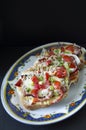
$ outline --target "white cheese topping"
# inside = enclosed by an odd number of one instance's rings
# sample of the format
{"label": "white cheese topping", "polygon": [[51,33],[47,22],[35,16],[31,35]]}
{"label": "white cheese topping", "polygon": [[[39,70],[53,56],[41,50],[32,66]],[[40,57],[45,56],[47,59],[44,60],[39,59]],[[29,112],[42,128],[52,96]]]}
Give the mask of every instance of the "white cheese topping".
{"label": "white cheese topping", "polygon": [[49,97],[50,96],[52,92],[47,89],[43,89],[39,90],[38,96],[41,97]]}
{"label": "white cheese topping", "polygon": [[28,88],[28,89],[32,90],[34,87],[33,83],[31,79],[26,78],[23,82],[23,86],[24,88]]}

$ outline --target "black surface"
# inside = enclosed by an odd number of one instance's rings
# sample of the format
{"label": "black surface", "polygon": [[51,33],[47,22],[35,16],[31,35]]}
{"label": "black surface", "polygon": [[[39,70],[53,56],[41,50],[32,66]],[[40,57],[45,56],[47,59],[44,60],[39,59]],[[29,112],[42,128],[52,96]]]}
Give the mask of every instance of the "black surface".
{"label": "black surface", "polygon": [[[22,130],[20,129],[24,130],[27,129],[32,130],[36,129],[45,130],[49,130],[47,129],[54,130],[65,130],[63,129],[69,130],[69,129],[71,130],[76,129],[81,130],[83,130],[81,129],[86,130],[86,105],[79,111],[75,114],[69,118],[57,123],[43,126],[36,126],[23,124],[15,120],[6,113],[1,103],[0,101],[0,130]],[[21,56],[28,51],[34,48],[35,46],[36,48],[35,44],[31,46],[4,46],[6,47],[2,46],[0,48],[0,86],[2,81],[2,80],[4,77],[7,71],[14,62]],[[83,47],[86,47],[86,44],[83,44]]]}
{"label": "black surface", "polygon": [[51,0],[42,1],[38,0],[14,0],[16,1],[11,0],[2,0],[1,2],[3,1],[3,7],[0,3],[1,7],[0,8],[1,11],[0,12],[2,12],[0,18],[0,44],[6,44],[15,45],[19,44],[26,45],[29,43],[31,46],[31,43],[45,43],[55,41],[62,41],[79,42],[85,43],[86,41],[86,3],[83,2],[78,0],[74,1],[70,0],[71,1]]}

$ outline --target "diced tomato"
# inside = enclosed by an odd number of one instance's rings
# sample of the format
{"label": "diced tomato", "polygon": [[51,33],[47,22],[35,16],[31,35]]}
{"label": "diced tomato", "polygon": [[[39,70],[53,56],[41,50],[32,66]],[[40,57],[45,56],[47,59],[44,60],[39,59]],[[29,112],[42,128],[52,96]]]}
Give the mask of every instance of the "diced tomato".
{"label": "diced tomato", "polygon": [[35,97],[37,97],[38,93],[38,89],[33,89],[32,91],[31,89],[31,94]]}
{"label": "diced tomato", "polygon": [[21,87],[22,83],[23,83],[21,79],[19,79],[15,85],[15,86],[20,87]]}
{"label": "diced tomato", "polygon": [[45,84],[41,84],[43,85],[38,85],[40,86],[38,87],[43,89],[47,86]]}
{"label": "diced tomato", "polygon": [[38,83],[39,80],[37,76],[35,74],[32,78],[32,80],[34,83]]}
{"label": "diced tomato", "polygon": [[39,89],[39,84],[37,83],[35,83],[34,86],[35,89]]}
{"label": "diced tomato", "polygon": [[61,85],[62,84],[58,81],[56,81],[54,82],[54,86],[56,89],[60,89]]}
{"label": "diced tomato", "polygon": [[45,88],[45,84],[39,85],[41,84],[34,84],[34,88],[38,90],[38,89],[43,88]]}
{"label": "diced tomato", "polygon": [[49,80],[50,75],[48,75],[50,74],[46,72],[45,76],[46,80]]}
{"label": "diced tomato", "polygon": [[69,63],[73,61],[72,57],[67,55],[62,55],[62,57],[64,60],[65,61]]}
{"label": "diced tomato", "polygon": [[63,78],[66,77],[67,73],[66,68],[63,66],[61,66],[61,67],[57,69],[57,71],[55,75],[59,78]]}
{"label": "diced tomato", "polygon": [[77,68],[76,64],[72,62],[69,66],[71,68]]}
{"label": "diced tomato", "polygon": [[51,65],[52,61],[51,60],[47,60],[46,63],[47,66]]}
{"label": "diced tomato", "polygon": [[69,67],[72,68],[76,68],[77,67],[75,62],[72,56],[64,55],[62,55],[62,56],[64,60],[65,61],[69,63]]}
{"label": "diced tomato", "polygon": [[72,45],[68,45],[65,49],[72,52],[73,54],[74,50],[74,46]]}

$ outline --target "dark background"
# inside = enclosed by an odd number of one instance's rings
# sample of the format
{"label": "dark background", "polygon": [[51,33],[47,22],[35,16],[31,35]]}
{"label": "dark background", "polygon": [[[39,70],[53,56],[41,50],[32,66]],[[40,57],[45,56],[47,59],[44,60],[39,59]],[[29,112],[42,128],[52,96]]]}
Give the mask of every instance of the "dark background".
{"label": "dark background", "polygon": [[[73,2],[72,0],[68,1],[54,0],[48,0],[44,1],[40,0],[11,0],[5,1],[7,0],[2,0],[0,4],[0,86],[7,71],[14,62],[21,56],[28,51],[36,47],[47,43],[59,41],[71,42],[75,42],[80,45],[81,45],[86,48],[86,4],[78,0]],[[1,101],[0,103],[0,130],[8,130],[6,129],[13,130],[23,130],[27,129],[32,130],[36,129],[45,130],[49,130],[47,129],[54,130],[52,129],[57,130],[55,129],[62,130],[64,129],[69,130],[75,129],[82,130],[86,130],[86,105],[78,112],[74,115],[67,119],[61,122],[49,125],[43,126],[34,126],[22,124],[13,119],[7,114],[2,106]]]}
{"label": "dark background", "polygon": [[72,0],[68,1],[54,0],[48,0],[44,1],[40,0],[24,0],[26,1],[20,0],[7,0],[9,1],[3,0],[1,6],[0,10],[1,15],[0,24],[0,44],[12,45],[21,45],[44,44],[49,42],[58,41],[62,41],[77,42],[78,44],[85,43],[86,41],[86,7],[84,2],[77,1],[77,0],[73,2]]}

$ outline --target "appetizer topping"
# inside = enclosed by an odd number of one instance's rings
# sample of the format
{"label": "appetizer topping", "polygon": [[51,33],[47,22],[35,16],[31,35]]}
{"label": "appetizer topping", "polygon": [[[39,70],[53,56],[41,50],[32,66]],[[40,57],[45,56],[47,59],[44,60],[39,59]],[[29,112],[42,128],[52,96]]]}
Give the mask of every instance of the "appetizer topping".
{"label": "appetizer topping", "polygon": [[[44,105],[45,104],[49,105],[50,103],[50,99],[54,99],[52,103],[58,102],[58,101],[62,100],[62,99],[69,89],[70,85],[75,81],[76,81],[79,71],[79,67],[82,59],[79,57],[82,52],[81,48],[72,44],[68,45],[66,45],[58,47],[53,47],[49,49],[43,49],[42,53],[38,56],[37,55],[37,60],[32,67],[23,72],[20,78],[15,85],[19,89],[19,86],[20,87],[22,88],[22,92],[24,96],[26,99],[26,104],[27,102],[30,106],[31,105],[36,103],[41,104],[42,101]],[[19,93],[19,91],[20,90],[16,91]]]}

